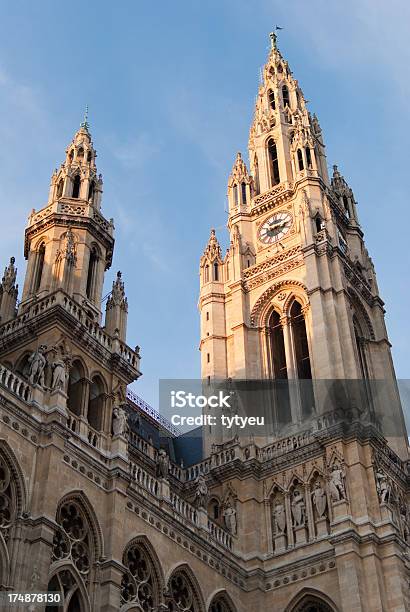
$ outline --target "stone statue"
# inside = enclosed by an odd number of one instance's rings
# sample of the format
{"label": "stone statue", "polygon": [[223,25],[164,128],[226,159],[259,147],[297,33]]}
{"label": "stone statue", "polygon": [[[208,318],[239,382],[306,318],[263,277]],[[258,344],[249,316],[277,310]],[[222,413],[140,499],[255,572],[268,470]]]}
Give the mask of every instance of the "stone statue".
{"label": "stone statue", "polygon": [[236,510],[229,501],[228,501],[223,511],[223,514],[225,525],[231,534],[236,535],[237,531],[237,523]]}
{"label": "stone statue", "polygon": [[157,460],[157,475],[158,477],[166,479],[168,477],[169,467],[169,458],[165,450],[164,449],[160,449],[158,453]]}
{"label": "stone statue", "polygon": [[126,433],[127,423],[127,414],[122,406],[115,406],[113,412],[113,436],[123,435]]}
{"label": "stone statue", "polygon": [[286,530],[286,514],[284,506],[282,502],[278,499],[275,503],[275,507],[273,512],[274,526],[275,531],[276,535],[284,534]]}
{"label": "stone statue", "polygon": [[61,390],[65,392],[68,378],[67,360],[62,354],[61,357],[55,359],[52,365],[52,377],[51,390]]}
{"label": "stone statue", "polygon": [[201,474],[197,477],[196,484],[195,501],[198,508],[206,508],[208,499],[208,487],[204,476]]}
{"label": "stone statue", "polygon": [[46,345],[41,345],[38,349],[32,353],[28,360],[29,370],[29,374],[28,379],[30,384],[35,385],[35,384],[39,385],[43,387],[45,386],[44,376],[44,372],[47,361],[44,354],[46,350]]}
{"label": "stone statue", "polygon": [[292,514],[294,521],[294,526],[296,527],[301,526],[305,524],[305,502],[301,492],[296,488],[293,494],[293,499],[291,504],[292,510]]}
{"label": "stone statue", "polygon": [[65,257],[70,265],[75,265],[76,261],[75,238],[73,233],[71,227],[69,227],[66,233],[65,238]]}
{"label": "stone statue", "polygon": [[327,501],[325,492],[319,480],[315,482],[315,487],[312,493],[312,500],[313,504],[316,509],[318,517],[321,518],[324,516],[326,508]]}
{"label": "stone statue", "polygon": [[334,463],[333,465],[329,483],[329,490],[331,497],[332,501],[339,501],[345,499],[346,497],[344,481],[344,471],[338,463]]}
{"label": "stone statue", "polygon": [[390,485],[386,476],[382,471],[377,471],[376,476],[376,486],[379,497],[380,503],[386,503],[390,502],[391,492]]}
{"label": "stone statue", "polygon": [[114,407],[118,407],[123,406],[126,402],[126,388],[125,384],[119,382],[113,392],[113,405]]}

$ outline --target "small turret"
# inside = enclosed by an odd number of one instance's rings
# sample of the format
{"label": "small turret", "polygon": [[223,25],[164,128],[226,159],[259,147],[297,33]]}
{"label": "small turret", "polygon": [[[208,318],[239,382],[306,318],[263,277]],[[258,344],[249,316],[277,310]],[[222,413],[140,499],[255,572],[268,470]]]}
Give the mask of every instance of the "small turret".
{"label": "small turret", "polygon": [[353,192],[344,178],[339,171],[337,165],[333,165],[333,175],[331,181],[331,187],[343,210],[347,218],[352,222],[358,223],[356,204]]}
{"label": "small turret", "polygon": [[229,210],[231,214],[249,209],[249,206],[252,195],[252,180],[248,172],[248,170],[240,152],[238,152],[228,182],[228,194]]}
{"label": "small turret", "polygon": [[211,229],[210,237],[206,248],[200,262],[201,285],[211,282],[219,282],[223,281],[223,264],[221,248],[216,237],[215,229]]}
{"label": "small turret", "polygon": [[128,302],[125,293],[124,283],[122,280],[122,275],[120,271],[118,271],[116,280],[113,282],[111,294],[108,298],[106,306],[105,328],[108,334],[112,336],[116,336],[121,340],[125,342],[126,338],[128,307]]}
{"label": "small turret", "polygon": [[15,266],[15,258],[11,256],[9,265],[5,269],[3,277],[0,286],[0,323],[3,324],[12,319],[16,316],[16,309],[18,293],[18,285],[16,284],[17,270]]}

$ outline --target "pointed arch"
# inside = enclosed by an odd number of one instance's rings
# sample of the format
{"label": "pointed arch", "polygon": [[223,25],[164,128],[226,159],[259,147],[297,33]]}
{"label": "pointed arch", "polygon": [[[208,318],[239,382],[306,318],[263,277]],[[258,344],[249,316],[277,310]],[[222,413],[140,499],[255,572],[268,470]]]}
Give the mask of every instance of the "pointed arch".
{"label": "pointed arch", "polygon": [[159,608],[161,601],[165,585],[164,575],[157,555],[151,543],[145,535],[140,535],[133,538],[125,547],[122,560],[125,570],[123,574],[121,585],[121,598],[122,610],[138,607],[145,610],[155,610]]}
{"label": "pointed arch", "polygon": [[191,568],[185,563],[176,566],[170,571],[167,583],[167,591],[170,597],[169,604],[168,603],[170,612],[179,612],[178,601],[184,602],[186,612],[204,612],[205,605],[199,583]]}
{"label": "pointed arch", "polygon": [[[300,300],[303,306],[308,305],[307,288],[302,282],[293,280],[284,280],[275,283],[265,290],[255,303],[251,311],[250,320],[252,326],[257,327],[266,326],[272,309],[275,303],[280,312],[283,312],[290,300],[296,297]],[[277,294],[282,293],[287,290],[291,291],[286,298],[283,306],[281,301],[273,301]]]}
{"label": "pointed arch", "polygon": [[97,280],[98,264],[101,256],[101,252],[97,244],[93,243],[90,247],[89,259],[87,275],[86,288],[86,295],[88,299],[93,300],[95,299],[96,288]]}
{"label": "pointed arch", "polygon": [[277,146],[273,138],[269,138],[267,142],[268,155],[269,163],[270,177],[271,187],[272,187],[280,183],[280,175],[278,155]]}
{"label": "pointed arch", "polygon": [[211,596],[209,605],[208,612],[236,612],[236,608],[230,595],[224,589],[220,589],[215,593]]}
{"label": "pointed arch", "polygon": [[81,181],[81,176],[79,172],[77,172],[74,177],[73,181],[72,194],[71,198],[77,199],[80,197]]}
{"label": "pointed arch", "polygon": [[71,501],[79,505],[87,520],[91,531],[94,551],[94,555],[97,560],[104,555],[104,547],[103,534],[101,526],[93,506],[86,495],[82,490],[76,489],[65,494],[60,500],[57,506],[56,512],[56,516],[63,505]]}
{"label": "pointed arch", "polygon": [[92,612],[88,593],[83,580],[76,567],[72,563],[62,562],[56,562],[51,565],[49,574],[47,592],[60,592],[64,603],[63,607],[58,607],[51,605],[46,605],[45,612]]}
{"label": "pointed arch", "polygon": [[24,476],[18,461],[13,451],[9,445],[5,440],[0,440],[0,586],[4,586],[9,584],[10,567],[10,560],[8,548],[9,539],[13,537],[13,531],[16,519],[21,515],[26,508],[27,492],[25,486]]}
{"label": "pointed arch", "polygon": [[27,512],[27,504],[28,494],[24,474],[15,453],[6,440],[0,438],[0,457],[4,459],[9,470],[13,481],[15,485],[16,501],[16,514],[20,515]]}
{"label": "pointed arch", "polygon": [[356,315],[360,325],[361,330],[365,338],[371,340],[375,340],[375,334],[373,326],[369,315],[359,296],[349,287],[348,293],[351,305],[353,310]]}
{"label": "pointed arch", "polygon": [[331,598],[327,595],[313,588],[303,587],[292,599],[283,612],[338,612],[338,609]]}
{"label": "pointed arch", "polygon": [[45,260],[46,246],[44,239],[38,244],[34,265],[33,284],[33,293],[36,293],[40,288],[43,276]]}

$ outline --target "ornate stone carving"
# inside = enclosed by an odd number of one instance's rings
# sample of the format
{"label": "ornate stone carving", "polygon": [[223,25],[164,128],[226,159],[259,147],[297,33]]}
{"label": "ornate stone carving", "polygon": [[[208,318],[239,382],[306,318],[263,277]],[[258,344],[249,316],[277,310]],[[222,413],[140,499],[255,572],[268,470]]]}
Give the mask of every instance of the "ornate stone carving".
{"label": "ornate stone carving", "polygon": [[57,522],[60,526],[56,531],[53,542],[53,556],[54,560],[71,560],[85,580],[89,573],[91,565],[91,552],[90,548],[91,540],[91,536],[88,524],[79,505],[72,501],[69,501],[62,505],[57,514]]}
{"label": "ornate stone carving", "polygon": [[335,502],[340,501],[346,499],[345,480],[345,471],[343,466],[336,461],[331,468],[329,483],[329,491],[332,501]]}
{"label": "ornate stone carving", "polygon": [[44,353],[47,349],[46,345],[40,345],[37,350],[32,353],[28,360],[29,370],[28,379],[30,384],[34,385],[45,386],[45,378],[44,378],[47,361]]}
{"label": "ornate stone carving", "polygon": [[4,273],[1,284],[3,291],[7,292],[11,292],[15,288],[15,284],[17,275],[17,269],[14,264],[15,264],[15,258],[11,256],[9,266],[6,267]]}
{"label": "ornate stone carving", "polygon": [[171,578],[169,586],[168,605],[169,612],[197,612],[198,609],[196,605],[194,593],[192,587],[184,573],[180,572]]}
{"label": "ornate stone carving", "polygon": [[2,534],[7,541],[9,529],[11,526],[13,521],[15,509],[14,510],[13,496],[11,486],[11,476],[10,471],[6,463],[2,457],[0,457],[0,534]]}
{"label": "ornate stone carving", "polygon": [[291,504],[292,511],[292,515],[295,527],[303,526],[306,521],[306,507],[304,498],[300,490],[296,488],[293,493],[293,498]]}
{"label": "ornate stone carving", "polygon": [[123,406],[119,405],[114,407],[113,412],[113,419],[112,423],[113,433],[114,436],[123,435],[127,432],[127,414]]}
{"label": "ornate stone carving", "polygon": [[136,544],[128,548],[124,556],[123,562],[128,571],[124,573],[121,584],[121,603],[134,603],[138,604],[139,608],[145,612],[153,612],[156,608],[156,600],[159,596],[155,592],[154,570],[151,561],[142,546]]}
{"label": "ornate stone carving", "polygon": [[385,474],[380,468],[376,472],[376,486],[379,499],[380,503],[383,504],[391,502],[391,492],[392,494],[391,484],[389,480]]}
{"label": "ornate stone carving", "polygon": [[228,500],[224,507],[223,512],[223,516],[225,525],[228,530],[231,534],[236,535],[237,531],[237,521],[236,510],[232,503]]}
{"label": "ornate stone carving", "polygon": [[316,510],[318,519],[319,518],[325,517],[325,513],[327,504],[327,500],[326,493],[319,479],[315,483],[313,492],[312,493],[312,501],[313,505]]}
{"label": "ornate stone carving", "polygon": [[205,477],[200,473],[196,481],[195,502],[198,508],[206,508],[208,500],[209,494],[209,490],[206,481]]}
{"label": "ornate stone carving", "polygon": [[157,476],[160,478],[167,479],[169,472],[169,459],[168,455],[164,449],[159,449],[157,457]]}
{"label": "ornate stone carving", "polygon": [[285,534],[287,529],[286,518],[286,512],[284,504],[283,499],[278,497],[274,502],[273,515],[273,521],[274,531],[275,535]]}

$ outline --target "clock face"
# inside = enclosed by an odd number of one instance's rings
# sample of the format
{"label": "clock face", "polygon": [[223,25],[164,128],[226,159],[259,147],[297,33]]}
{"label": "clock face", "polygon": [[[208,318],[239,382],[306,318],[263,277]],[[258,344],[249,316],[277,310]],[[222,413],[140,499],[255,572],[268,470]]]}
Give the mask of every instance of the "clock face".
{"label": "clock face", "polygon": [[259,230],[259,239],[266,244],[272,244],[282,239],[289,231],[292,224],[292,216],[287,212],[278,212],[264,221]]}

